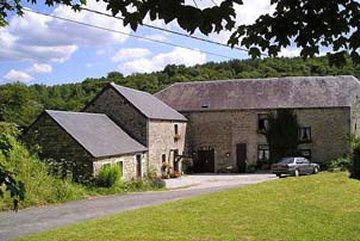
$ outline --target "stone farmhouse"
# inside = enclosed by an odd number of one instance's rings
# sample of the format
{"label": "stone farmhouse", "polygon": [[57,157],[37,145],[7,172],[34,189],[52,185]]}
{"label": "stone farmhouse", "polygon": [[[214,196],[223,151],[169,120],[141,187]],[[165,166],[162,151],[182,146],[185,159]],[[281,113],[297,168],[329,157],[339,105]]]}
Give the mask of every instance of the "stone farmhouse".
{"label": "stone farmhouse", "polygon": [[24,136],[26,141],[31,145],[38,144],[42,146],[41,157],[59,160],[69,160],[74,163],[74,175],[95,176],[102,165],[121,165],[125,179],[140,177],[151,171],[162,173],[164,165],[170,166],[177,173],[183,170],[182,163],[183,159],[192,160],[194,172],[245,172],[250,165],[254,166],[266,162],[269,157],[269,148],[263,132],[268,126],[268,114],[281,109],[291,109],[296,114],[300,125],[299,134],[299,152],[314,161],[323,163],[348,153],[350,149],[345,136],[352,134],[359,134],[360,107],[360,83],[354,76],[326,76],[322,77],[291,77],[264,79],[232,80],[176,83],[166,88],[155,95],[110,83],[80,112],[46,111],[30,126]]}
{"label": "stone farmhouse", "polygon": [[176,173],[181,171],[181,157],[184,153],[186,124],[187,118],[148,93],[120,86],[110,83],[80,112],[46,111],[32,124],[24,135],[26,142],[31,145],[38,144],[42,147],[40,157],[44,159],[65,160],[74,162],[73,172],[75,176],[81,175],[90,176],[96,175],[102,165],[117,164],[122,167],[123,175],[125,179],[141,177],[153,170],[160,174],[164,163],[168,163]]}
{"label": "stone farmhouse", "polygon": [[215,81],[176,83],[157,93],[156,97],[186,116],[188,120],[186,145],[187,153],[193,156],[195,172],[225,172],[230,171],[241,172],[246,171],[246,166],[263,164],[269,157],[269,148],[265,137],[262,133],[267,126],[268,114],[279,109],[291,109],[296,114],[300,125],[299,134],[299,150],[300,154],[314,161],[324,164],[330,160],[349,153],[349,145],[345,136],[352,134],[359,134],[360,114],[360,85],[359,80],[352,76],[326,76],[322,77],[298,77]]}

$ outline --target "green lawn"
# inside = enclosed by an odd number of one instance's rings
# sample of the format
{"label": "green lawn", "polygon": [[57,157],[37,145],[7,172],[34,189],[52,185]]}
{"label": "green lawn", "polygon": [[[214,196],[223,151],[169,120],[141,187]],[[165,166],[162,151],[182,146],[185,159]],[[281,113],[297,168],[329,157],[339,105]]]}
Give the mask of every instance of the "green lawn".
{"label": "green lawn", "polygon": [[262,240],[266,241],[277,240],[310,240],[323,241],[334,240],[339,241],[360,240],[360,182],[348,179],[346,173],[322,173],[317,175],[294,178],[286,178],[246,187],[174,202],[154,207],[145,208],[62,228],[47,232],[25,237],[21,240],[32,240],[36,241],[47,240],[137,240],[222,240]]}

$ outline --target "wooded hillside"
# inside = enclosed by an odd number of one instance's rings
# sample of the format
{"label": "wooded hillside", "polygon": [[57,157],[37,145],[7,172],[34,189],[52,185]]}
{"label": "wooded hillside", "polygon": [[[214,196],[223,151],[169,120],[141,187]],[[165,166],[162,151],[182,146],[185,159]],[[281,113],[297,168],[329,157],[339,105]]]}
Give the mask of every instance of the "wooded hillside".
{"label": "wooded hillside", "polygon": [[116,72],[108,73],[106,77],[96,78],[88,78],[80,83],[56,85],[52,86],[40,85],[37,84],[29,86],[20,83],[8,84],[0,86],[0,121],[13,122],[21,126],[29,126],[43,109],[49,109],[78,111],[101,90],[104,84],[111,82],[121,85],[149,92],[154,93],[175,82],[213,80],[243,78],[261,78],[287,76],[333,75],[347,74],[360,76],[360,66],[353,65],[349,59],[344,67],[340,68],[333,66],[329,66],[327,57],[322,57],[314,59],[304,60],[300,58],[283,58],[275,59],[271,58],[262,60],[235,60],[218,63],[209,63],[192,67],[169,65],[162,71],[148,74],[136,74],[125,77],[120,73]]}

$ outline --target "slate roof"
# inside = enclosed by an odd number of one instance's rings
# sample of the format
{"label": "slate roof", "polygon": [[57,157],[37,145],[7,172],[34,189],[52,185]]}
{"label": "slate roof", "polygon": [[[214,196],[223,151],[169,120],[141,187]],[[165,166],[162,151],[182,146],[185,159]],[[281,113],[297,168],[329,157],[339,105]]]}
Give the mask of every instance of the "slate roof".
{"label": "slate roof", "polygon": [[138,152],[143,152],[148,149],[132,138],[118,126],[107,116],[104,114],[99,114],[80,112],[71,112],[47,110],[45,112],[59,125],[76,141],[95,158],[103,157],[116,156]]}
{"label": "slate roof", "polygon": [[176,83],[157,93],[155,96],[166,103],[173,108],[179,111],[196,111],[219,110],[252,109],[298,108],[333,107],[340,107],[351,106],[355,92],[359,93],[360,87],[359,80],[352,76],[323,76],[321,77],[291,77],[260,79],[243,79],[194,82]]}
{"label": "slate roof", "polygon": [[110,84],[116,91],[130,102],[136,108],[149,119],[169,120],[186,121],[187,119],[181,114],[155,97],[149,93],[140,91],[110,83]]}

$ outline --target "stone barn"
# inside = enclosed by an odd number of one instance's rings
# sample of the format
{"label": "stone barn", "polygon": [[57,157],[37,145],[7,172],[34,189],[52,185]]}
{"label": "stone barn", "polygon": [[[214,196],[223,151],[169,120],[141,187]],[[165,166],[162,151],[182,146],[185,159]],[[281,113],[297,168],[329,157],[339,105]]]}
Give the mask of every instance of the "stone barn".
{"label": "stone barn", "polygon": [[114,122],[124,130],[133,138],[148,148],[147,159],[145,166],[148,171],[155,171],[160,174],[162,168],[165,163],[169,164],[175,172],[181,172],[181,162],[184,152],[186,128],[187,119],[181,114],[149,93],[125,87],[110,83],[82,110],[88,112],[103,113],[110,117]]}
{"label": "stone barn", "polygon": [[31,145],[37,144],[41,146],[40,155],[41,159],[52,159],[59,162],[72,164],[71,172],[73,173],[74,179],[80,181],[89,179],[89,177],[95,176],[103,165],[120,165],[124,179],[129,179],[141,177],[146,173],[147,148],[143,145],[131,137],[108,117],[104,114],[100,114],[77,112],[54,111],[46,110],[39,117],[29,128],[24,135],[26,142]]}
{"label": "stone barn", "polygon": [[275,112],[279,109],[290,109],[296,114],[300,125],[299,134],[299,151],[303,156],[320,163],[325,164],[330,160],[349,153],[350,148],[346,137],[350,134],[359,134],[360,114],[359,106],[360,87],[359,80],[352,76],[325,76],[321,77],[292,77],[261,79],[227,80],[217,81],[189,82],[173,84],[155,95],[157,98],[181,113],[188,119],[186,142],[186,154],[193,156],[195,172],[243,172],[251,165],[256,166],[269,160],[269,147],[263,132],[267,127],[269,113]]}

